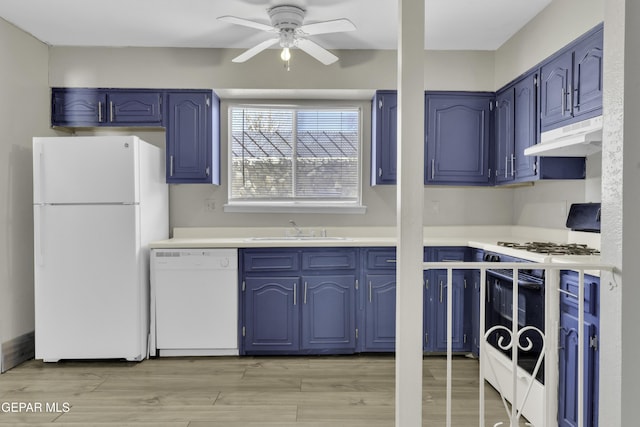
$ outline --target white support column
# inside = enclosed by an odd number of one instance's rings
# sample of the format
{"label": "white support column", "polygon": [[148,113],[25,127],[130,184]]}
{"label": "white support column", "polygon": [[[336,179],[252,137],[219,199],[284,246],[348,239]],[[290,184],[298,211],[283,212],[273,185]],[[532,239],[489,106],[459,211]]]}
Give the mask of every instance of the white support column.
{"label": "white support column", "polygon": [[424,30],[425,0],[399,0],[398,57],[398,115],[397,120],[398,136],[397,211],[398,246],[397,251],[396,338],[396,408],[395,426],[401,427],[422,427],[422,369],[423,315],[423,203],[424,181]]}
{"label": "white support column", "polygon": [[640,342],[638,335],[640,288],[637,283],[640,272],[638,257],[640,250],[640,205],[638,189],[640,185],[640,169],[638,161],[640,154],[640,60],[638,54],[638,44],[640,40],[640,3],[636,0],[605,0],[603,110],[604,114],[602,158],[602,261],[615,267],[614,273],[602,273],[600,288],[600,362],[599,425],[614,426],[638,425],[638,397],[640,393],[640,369],[638,365]]}

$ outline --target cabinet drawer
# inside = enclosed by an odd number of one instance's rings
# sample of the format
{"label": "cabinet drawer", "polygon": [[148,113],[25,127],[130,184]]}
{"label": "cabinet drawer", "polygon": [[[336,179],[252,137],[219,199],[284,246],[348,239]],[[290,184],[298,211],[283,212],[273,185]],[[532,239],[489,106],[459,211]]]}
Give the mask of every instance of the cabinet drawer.
{"label": "cabinet drawer", "polygon": [[322,250],[304,251],[302,254],[302,266],[303,270],[352,270],[356,268],[356,251],[353,249],[332,249],[328,250]]}
{"label": "cabinet drawer", "polygon": [[433,247],[431,255],[432,259],[428,261],[439,262],[461,262],[467,260],[467,253],[468,249],[459,247]]}
{"label": "cabinet drawer", "polygon": [[366,269],[372,269],[395,270],[396,266],[396,250],[391,248],[387,249],[379,249],[367,250],[366,263]]}
{"label": "cabinet drawer", "polygon": [[[560,279],[560,289],[564,291],[560,293],[560,302],[561,306],[566,306],[578,309],[578,296],[579,292],[578,273],[573,271],[562,271]],[[598,316],[598,310],[599,278],[592,276],[584,275],[584,307],[585,313],[589,313]]]}
{"label": "cabinet drawer", "polygon": [[244,272],[268,272],[272,271],[276,272],[289,271],[298,271],[300,263],[299,258],[299,253],[296,251],[280,251],[266,250],[260,251],[246,250],[244,253]]}

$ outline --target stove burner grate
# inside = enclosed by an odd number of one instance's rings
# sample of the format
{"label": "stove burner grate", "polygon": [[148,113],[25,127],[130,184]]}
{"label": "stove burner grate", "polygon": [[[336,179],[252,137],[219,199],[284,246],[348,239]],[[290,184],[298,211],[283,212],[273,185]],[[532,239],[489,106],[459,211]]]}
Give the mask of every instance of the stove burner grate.
{"label": "stove burner grate", "polygon": [[497,245],[515,249],[525,250],[531,252],[550,255],[599,255],[600,253],[597,249],[591,248],[584,244],[578,244],[574,243],[570,244],[560,244],[549,242],[531,242],[523,243],[498,241]]}

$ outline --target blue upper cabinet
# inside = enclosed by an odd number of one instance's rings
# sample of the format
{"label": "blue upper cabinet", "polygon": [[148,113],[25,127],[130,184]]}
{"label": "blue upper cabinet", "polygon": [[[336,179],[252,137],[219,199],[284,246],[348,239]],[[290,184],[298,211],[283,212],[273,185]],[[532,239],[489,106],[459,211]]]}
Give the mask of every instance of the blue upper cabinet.
{"label": "blue upper cabinet", "polygon": [[152,90],[89,89],[79,88],[52,88],[52,126],[81,127],[112,126],[162,126],[163,121],[162,106],[162,95],[160,91]]}
{"label": "blue upper cabinet", "polygon": [[396,91],[382,91],[377,91],[372,101],[372,136],[371,159],[371,185],[392,184],[396,184],[397,174],[397,95]]}
{"label": "blue upper cabinet", "polygon": [[522,182],[528,182],[543,179],[583,179],[585,175],[585,158],[540,157],[524,155],[524,150],[537,143],[539,135],[537,126],[538,120],[538,71],[532,71],[499,90],[496,96],[495,125],[495,184],[508,184]]}
{"label": "blue upper cabinet", "polygon": [[514,144],[515,131],[514,122],[514,102],[515,92],[513,87],[509,87],[497,93],[496,97],[495,118],[495,151],[496,155],[495,168],[495,182],[500,183],[512,181],[515,173],[513,166],[514,152],[515,147]]}
{"label": "blue upper cabinet", "polygon": [[474,92],[427,92],[425,99],[426,131],[425,168],[425,184],[489,185],[490,181],[489,173],[490,169],[489,160],[491,129],[491,106],[494,97],[494,93]]}
{"label": "blue upper cabinet", "polygon": [[602,65],[603,49],[603,28],[601,24],[553,56],[541,66],[541,84],[540,93],[541,107],[540,128],[542,132],[563,126],[578,121],[602,114],[603,63]]}
{"label": "blue upper cabinet", "polygon": [[572,104],[574,117],[585,118],[601,114],[602,110],[603,84],[603,29],[600,27],[596,32],[585,39],[579,42],[574,51],[574,56],[573,79],[574,83]]}
{"label": "blue upper cabinet", "polygon": [[[219,99],[215,97],[212,91],[187,91],[183,92],[173,91],[167,94],[168,115],[167,124],[167,147],[166,170],[168,183],[208,183],[219,184],[219,130],[218,126],[219,108]],[[213,125],[215,121],[215,130]]]}
{"label": "blue upper cabinet", "polygon": [[166,182],[171,183],[197,183],[220,184],[220,99],[210,90],[123,89],[81,88],[52,88],[51,121],[52,126],[71,127],[166,127]]}
{"label": "blue upper cabinet", "polygon": [[107,94],[107,117],[110,124],[122,126],[128,125],[143,126],[161,126],[163,122],[162,107],[162,93],[154,91],[116,91]]}
{"label": "blue upper cabinet", "polygon": [[105,113],[106,102],[106,92],[94,89],[80,89],[52,88],[51,121],[52,126],[99,126],[107,124]]}

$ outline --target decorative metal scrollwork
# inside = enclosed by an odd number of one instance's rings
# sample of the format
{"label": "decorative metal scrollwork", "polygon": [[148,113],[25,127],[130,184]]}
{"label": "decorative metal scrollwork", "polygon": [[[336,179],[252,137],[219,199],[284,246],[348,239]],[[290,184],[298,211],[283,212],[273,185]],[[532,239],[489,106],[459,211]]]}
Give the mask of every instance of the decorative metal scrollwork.
{"label": "decorative metal scrollwork", "polygon": [[[488,357],[490,367],[497,384],[497,390],[500,395],[507,414],[511,420],[512,427],[516,427],[518,425],[524,406],[527,401],[536,377],[539,371],[543,361],[546,347],[545,334],[539,328],[532,326],[525,326],[518,330],[516,338],[517,346],[516,351],[530,352],[535,345],[527,333],[531,331],[541,337],[542,346],[537,360],[534,369],[529,378],[526,378],[526,391],[522,400],[517,402],[518,404],[514,411],[510,409],[504,393],[504,385],[500,383],[499,378],[496,374],[494,363],[497,363],[492,357]],[[489,338],[493,333],[497,334],[497,340],[496,345],[500,350],[514,352],[514,342],[512,330],[502,325],[497,325],[492,327],[485,332],[484,337],[486,345]],[[517,382],[513,381],[508,385],[515,388],[512,392],[511,396],[518,396]],[[494,425],[497,426],[504,424],[500,422]],[[512,374],[517,376],[517,371]]]}

